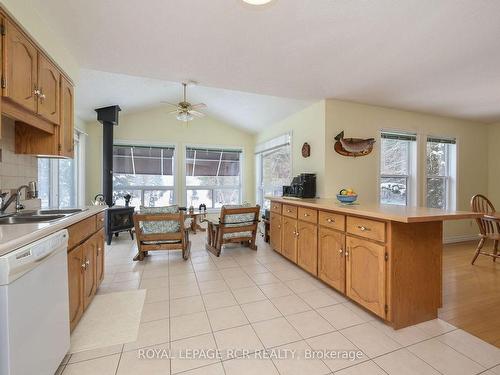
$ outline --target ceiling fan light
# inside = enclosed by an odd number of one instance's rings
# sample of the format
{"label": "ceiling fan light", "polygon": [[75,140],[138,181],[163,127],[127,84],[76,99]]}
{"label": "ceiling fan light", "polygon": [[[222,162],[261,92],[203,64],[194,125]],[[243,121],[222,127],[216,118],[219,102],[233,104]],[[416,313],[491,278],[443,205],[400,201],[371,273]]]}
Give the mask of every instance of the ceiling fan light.
{"label": "ceiling fan light", "polygon": [[181,112],[183,113],[178,113],[176,117],[178,121],[188,122],[193,120],[194,118],[194,116],[188,112]]}
{"label": "ceiling fan light", "polygon": [[264,5],[272,1],[273,0],[242,0],[245,2],[252,5]]}

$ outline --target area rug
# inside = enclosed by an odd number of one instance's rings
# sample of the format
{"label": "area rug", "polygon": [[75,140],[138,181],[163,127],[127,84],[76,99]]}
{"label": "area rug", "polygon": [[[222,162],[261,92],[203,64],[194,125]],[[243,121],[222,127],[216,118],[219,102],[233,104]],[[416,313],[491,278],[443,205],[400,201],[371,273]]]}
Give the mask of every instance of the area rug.
{"label": "area rug", "polygon": [[137,339],[140,321],[146,294],[146,290],[134,290],[129,291],[97,295],[95,297],[75,329],[71,336],[71,342],[70,353],[73,353],[136,341]]}

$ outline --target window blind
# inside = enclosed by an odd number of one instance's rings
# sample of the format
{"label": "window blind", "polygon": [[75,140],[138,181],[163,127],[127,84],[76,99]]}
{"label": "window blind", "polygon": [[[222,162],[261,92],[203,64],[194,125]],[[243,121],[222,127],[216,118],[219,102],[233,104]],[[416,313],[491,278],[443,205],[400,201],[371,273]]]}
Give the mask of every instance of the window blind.
{"label": "window blind", "polygon": [[416,141],[417,139],[417,135],[413,133],[395,132],[389,132],[383,131],[381,134],[381,138],[384,139],[398,140],[405,141]]}
{"label": "window blind", "polygon": [[255,149],[255,154],[271,151],[280,147],[286,146],[291,144],[291,133],[287,133],[282,135],[262,143],[258,144]]}
{"label": "window blind", "polygon": [[173,171],[174,147],[158,147],[142,146],[120,145],[113,146],[113,169],[114,173],[129,174],[158,175],[173,175]]}
{"label": "window blind", "polygon": [[186,147],[186,176],[215,176],[240,176],[240,159],[242,152],[241,150],[231,149],[221,149]]}
{"label": "window blind", "polygon": [[448,144],[456,144],[456,139],[454,138],[450,138],[432,137],[428,137],[427,140],[427,142],[439,143]]}

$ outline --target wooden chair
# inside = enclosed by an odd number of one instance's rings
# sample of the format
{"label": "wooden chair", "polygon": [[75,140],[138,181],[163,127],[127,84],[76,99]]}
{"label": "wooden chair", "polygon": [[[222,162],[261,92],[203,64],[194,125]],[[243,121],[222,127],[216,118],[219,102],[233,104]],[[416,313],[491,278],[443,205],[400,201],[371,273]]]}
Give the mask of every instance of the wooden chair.
{"label": "wooden chair", "polygon": [[[498,245],[500,238],[500,220],[484,216],[476,219],[480,232],[480,240],[471,263],[472,265],[480,254],[492,257],[494,262],[500,256],[498,253]],[[482,213],[486,215],[494,213],[495,209],[492,203],[484,196],[479,194],[472,197],[471,202],[471,211]],[[494,246],[493,253],[489,253],[481,251],[487,239],[494,240]]]}
{"label": "wooden chair", "polygon": [[260,205],[250,207],[240,206],[222,206],[218,224],[208,220],[207,239],[206,249],[219,257],[223,245],[229,243],[240,243],[246,245],[253,250],[257,250],[256,242],[256,236],[259,219]]}
{"label": "wooden chair", "polygon": [[191,243],[189,239],[189,233],[185,226],[185,216],[184,212],[180,211],[175,213],[136,213],[133,215],[134,219],[134,224],[138,249],[138,253],[134,258],[135,261],[142,261],[149,251],[164,250],[182,250],[182,254],[184,261],[189,258]]}

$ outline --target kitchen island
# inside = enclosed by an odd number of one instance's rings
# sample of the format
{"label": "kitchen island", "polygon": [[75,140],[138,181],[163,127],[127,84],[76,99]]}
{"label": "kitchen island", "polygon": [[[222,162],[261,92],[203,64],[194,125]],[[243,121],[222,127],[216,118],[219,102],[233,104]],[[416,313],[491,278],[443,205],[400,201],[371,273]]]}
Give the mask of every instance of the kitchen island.
{"label": "kitchen island", "polygon": [[271,201],[270,244],[273,249],[311,274],[383,319],[396,329],[437,318],[438,309],[442,304],[442,271],[443,221],[475,218],[481,215],[465,211],[449,211],[417,207],[369,204],[342,205],[335,199],[306,199],[265,197]]}

